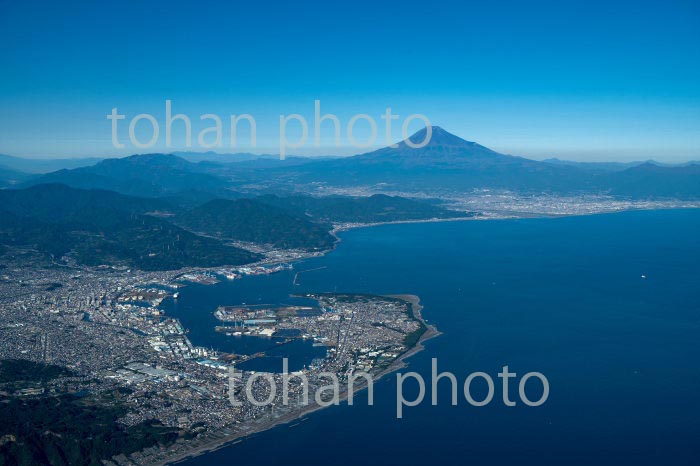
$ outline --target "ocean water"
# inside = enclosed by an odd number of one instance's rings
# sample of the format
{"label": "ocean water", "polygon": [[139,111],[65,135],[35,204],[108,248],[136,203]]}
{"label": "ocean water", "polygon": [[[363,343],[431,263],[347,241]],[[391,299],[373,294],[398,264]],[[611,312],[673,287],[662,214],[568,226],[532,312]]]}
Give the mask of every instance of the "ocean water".
{"label": "ocean water", "polygon": [[248,336],[229,336],[215,331],[216,326],[224,325],[213,314],[219,306],[244,304],[251,305],[270,305],[275,306],[288,304],[303,305],[314,305],[316,301],[290,296],[300,288],[291,289],[296,271],[284,271],[270,276],[251,276],[237,281],[223,281],[214,285],[205,285],[189,284],[180,290],[180,296],[178,300],[169,299],[164,301],[161,306],[167,315],[179,318],[183,325],[189,332],[188,336],[195,345],[232,353],[249,355],[265,351],[267,357],[250,360],[236,366],[242,370],[282,372],[282,358],[288,358],[290,371],[295,371],[307,366],[316,358],[322,358],[327,354],[324,347],[314,347],[312,341],[294,340],[281,346],[280,339]]}
{"label": "ocean water", "polygon": [[[463,382],[466,375],[479,370],[490,374],[496,382],[496,395],[489,405],[477,409],[460,397],[458,406],[451,405],[449,384],[439,385],[437,406],[430,405],[430,388],[422,405],[404,408],[404,417],[396,420],[396,377],[392,374],[375,384],[375,406],[366,406],[366,393],[357,394],[354,407],[343,404],[311,414],[301,421],[254,435],[244,441],[184,462],[189,466],[215,464],[291,465],[425,464],[524,465],[699,465],[700,457],[700,210],[671,210],[560,218],[389,225],[344,232],[338,249],[327,256],[297,264],[294,272],[243,280],[217,287],[193,287],[183,290],[178,312],[192,330],[191,337],[198,345],[208,338],[208,316],[220,303],[288,301],[289,292],[328,291],[419,295],[425,308],[422,314],[444,334],[427,342],[425,350],[408,360],[409,366],[400,372],[416,371],[430,380],[432,358],[438,358],[439,371],[451,371]],[[500,400],[500,379],[495,377],[504,365],[519,375],[535,370],[547,375],[551,392],[545,405],[531,408],[519,402],[516,388],[510,391],[518,406],[506,408]],[[313,348],[289,348],[288,355],[309,358]],[[234,344],[254,351],[269,343],[254,340]],[[299,287],[291,284],[295,271],[314,269],[299,276]],[[210,344],[232,344],[219,339]],[[405,388],[406,398],[416,392]]]}

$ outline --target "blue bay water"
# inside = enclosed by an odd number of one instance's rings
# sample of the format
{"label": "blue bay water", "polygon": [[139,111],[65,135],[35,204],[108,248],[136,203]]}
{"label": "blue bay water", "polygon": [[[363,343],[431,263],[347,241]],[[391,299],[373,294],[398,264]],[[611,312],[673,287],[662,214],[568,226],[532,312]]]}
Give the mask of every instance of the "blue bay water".
{"label": "blue bay water", "polygon": [[[419,295],[425,308],[422,314],[444,334],[426,343],[426,350],[411,358],[405,371],[417,371],[429,382],[432,358],[438,358],[439,370],[453,372],[462,380],[473,371],[488,372],[496,381],[496,396],[489,406],[478,408],[468,405],[461,395],[458,406],[451,406],[449,384],[440,384],[437,407],[430,404],[430,389],[423,404],[405,409],[403,419],[396,419],[396,380],[393,374],[376,383],[374,406],[366,406],[366,393],[358,394],[354,406],[341,405],[313,413],[299,423],[277,427],[220,450],[184,462],[189,466],[211,464],[304,465],[416,464],[622,465],[700,465],[700,238],[700,210],[632,212],[581,217],[389,225],[343,232],[341,245],[330,255],[297,264],[294,272],[247,279],[215,287],[193,287],[183,290],[177,313],[192,330],[190,336],[197,345],[211,340],[211,312],[220,304],[288,302],[290,292],[328,291]],[[519,405],[506,408],[501,401],[500,379],[495,376],[505,364],[519,376],[532,370],[545,373],[552,389],[548,400],[542,407],[526,407],[517,398],[517,385],[511,383],[511,396]],[[269,343],[253,339],[235,344],[256,352]],[[314,349],[299,347],[280,352],[309,358]],[[291,284],[295,271],[313,269],[299,276],[300,287]],[[211,346],[232,345],[222,335]]]}

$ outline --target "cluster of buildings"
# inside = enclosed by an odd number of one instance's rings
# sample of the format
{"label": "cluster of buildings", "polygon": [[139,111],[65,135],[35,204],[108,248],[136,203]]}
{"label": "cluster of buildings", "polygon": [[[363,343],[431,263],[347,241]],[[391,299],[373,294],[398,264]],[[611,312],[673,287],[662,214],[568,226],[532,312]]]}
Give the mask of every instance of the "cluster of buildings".
{"label": "cluster of buildings", "polygon": [[[291,404],[277,398],[267,407],[246,402],[239,406],[231,406],[230,397],[241,393],[231,393],[230,369],[233,363],[216,351],[193,345],[179,320],[164,315],[159,306],[167,297],[176,297],[178,282],[182,277],[215,277],[217,273],[208,271],[144,272],[107,267],[91,268],[57,265],[32,251],[19,251],[4,256],[0,276],[0,359],[22,359],[60,366],[70,370],[72,375],[58,378],[46,386],[21,396],[44,396],[54,393],[86,393],[104,397],[120,387],[125,395],[118,401],[126,407],[126,414],[117,421],[127,428],[147,421],[181,429],[193,437],[192,441],[175,443],[166,449],[148,449],[112,463],[152,464],[177,455],[198,444],[241,433],[262,422],[269,422],[302,409],[298,399],[305,389],[312,390],[328,383],[319,377],[320,371],[332,371],[343,381],[355,370],[378,371],[387,367],[407,349],[405,336],[419,329],[421,324],[412,314],[408,302],[390,298],[346,295],[308,295],[318,301],[318,307],[281,307],[270,310],[222,309],[219,318],[254,328],[257,335],[284,335],[284,339],[309,338],[328,349],[326,358],[296,373],[289,390]],[[290,266],[239,267],[235,274],[273,273]],[[258,400],[270,395],[270,385],[254,383],[252,391]],[[243,371],[240,388],[255,373]],[[275,381],[282,383],[282,374],[273,374]]]}

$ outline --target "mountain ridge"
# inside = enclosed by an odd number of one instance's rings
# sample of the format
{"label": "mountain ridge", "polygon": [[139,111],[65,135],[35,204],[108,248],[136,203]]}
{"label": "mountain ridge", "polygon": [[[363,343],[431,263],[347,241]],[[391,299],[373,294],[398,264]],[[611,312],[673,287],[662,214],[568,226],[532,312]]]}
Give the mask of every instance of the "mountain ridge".
{"label": "mountain ridge", "polygon": [[0,246],[27,246],[58,259],[67,254],[72,254],[79,263],[90,266],[119,264],[146,270],[167,270],[197,266],[239,265],[260,259],[258,255],[245,250],[224,244],[217,240],[196,235],[150,213],[150,211],[168,206],[158,200],[137,198],[102,190],[81,190],[57,184],[36,186],[21,190],[0,190]]}
{"label": "mountain ridge", "polygon": [[[593,194],[647,199],[658,198],[700,199],[700,183],[692,163],[673,167],[672,171],[634,171],[639,165],[580,163],[553,160],[537,161],[514,155],[503,154],[474,142],[465,140],[437,126],[431,126],[431,139],[422,147],[410,147],[426,138],[428,128],[424,128],[396,144],[350,157],[317,159],[303,158],[287,161],[249,156],[232,163],[223,163],[213,160],[189,161],[172,154],[140,154],[118,159],[106,159],[92,166],[54,172],[23,182],[20,186],[57,182],[80,188],[102,188],[140,197],[188,197],[194,199],[242,197],[242,193],[293,192],[304,186],[328,186],[344,188],[379,186],[388,190],[413,193],[469,193],[479,190],[492,190],[531,194],[546,193],[560,195]],[[673,187],[671,177],[682,181],[679,187]],[[210,153],[203,158],[210,159],[215,156]]]}

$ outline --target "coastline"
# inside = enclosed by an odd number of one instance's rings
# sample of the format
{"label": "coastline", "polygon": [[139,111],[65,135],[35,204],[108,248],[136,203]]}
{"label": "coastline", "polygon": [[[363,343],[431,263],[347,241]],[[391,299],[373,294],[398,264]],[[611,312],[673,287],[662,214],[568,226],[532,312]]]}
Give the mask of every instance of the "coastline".
{"label": "coastline", "polygon": [[422,344],[431,339],[438,337],[443,334],[433,325],[428,323],[421,314],[424,308],[420,303],[420,296],[409,294],[399,294],[397,295],[384,295],[387,297],[400,299],[410,304],[414,316],[425,328],[425,330],[414,346],[402,354],[386,369],[376,376],[376,381],[385,375],[389,374],[407,366],[405,360],[422,351],[426,348]]}
{"label": "coastline", "polygon": [[[327,407],[311,404],[298,411],[286,414],[270,421],[254,425],[248,430],[231,435],[212,439],[185,452],[168,457],[152,464],[162,466],[179,463],[198,456],[218,450],[232,444],[237,443],[252,435],[272,429],[302,419],[310,414]],[[443,219],[437,218],[432,219],[385,222],[362,224],[350,224],[336,225],[330,233],[338,240],[331,248],[291,260],[283,260],[267,263],[291,263],[325,255],[333,252],[343,240],[335,233],[357,229],[394,224],[433,223],[464,221],[508,220],[523,218],[559,218],[594,215],[607,215],[620,213],[619,211],[607,212],[602,212],[555,215],[540,214],[535,216],[471,217],[464,217]],[[413,347],[397,357],[390,366],[374,376],[373,380],[376,381],[407,366],[405,360],[420,352],[424,349],[423,343],[442,334],[436,327],[426,322],[420,313],[423,309],[418,296],[409,294],[385,295],[383,296],[401,299],[411,304],[414,316],[425,326],[426,330]],[[365,384],[357,384],[352,393],[356,393],[367,388]],[[347,400],[348,392],[342,392],[339,399],[342,403]],[[187,271],[197,270],[206,271],[212,268],[190,269],[179,271],[178,275]],[[264,264],[264,261],[248,265]],[[629,209],[633,210],[648,210],[646,209]]]}
{"label": "coastline", "polygon": [[[405,220],[384,222],[364,223],[352,223],[336,224],[329,232],[336,240],[331,248],[323,252],[323,255],[333,251],[342,240],[338,234],[338,233],[351,230],[365,228],[388,225],[427,223],[440,223],[445,222],[468,221],[494,219],[489,217],[485,218],[477,216],[472,216],[468,217],[438,218],[415,220]],[[404,295],[408,297],[413,295]]]}
{"label": "coastline", "polygon": [[[159,466],[163,466],[175,464],[209,453],[239,442],[253,435],[281,426],[289,424],[296,420],[300,420],[308,415],[320,410],[339,405],[321,406],[314,403],[298,411],[289,413],[267,422],[255,425],[246,431],[223,437],[214,439],[187,452],[169,457],[152,464]],[[409,294],[401,294],[397,295],[380,295],[386,297],[399,299],[409,304],[414,318],[424,325],[425,330],[415,345],[400,355],[384,370],[373,376],[373,382],[378,381],[382,378],[407,366],[405,360],[424,350],[423,343],[442,334],[437,328],[424,320],[422,313],[423,307],[418,296]],[[367,384],[364,382],[353,387],[353,395],[367,388]],[[345,402],[349,395],[349,391],[343,391],[339,397],[340,403]]]}
{"label": "coastline", "polygon": [[[289,264],[314,258],[322,257],[334,251],[343,240],[338,234],[342,232],[358,229],[390,225],[452,222],[475,221],[494,221],[536,219],[554,219],[574,217],[583,217],[599,215],[613,215],[626,212],[664,210],[695,209],[700,209],[700,205],[685,205],[670,207],[630,207],[623,209],[604,209],[588,212],[562,213],[558,214],[539,212],[534,213],[517,211],[506,213],[489,212],[490,215],[479,215],[463,217],[422,219],[366,223],[344,223],[334,224],[329,233],[335,240],[334,244],[326,249],[315,251],[308,251],[293,258],[263,259],[254,262],[232,266],[237,267],[244,266],[249,267],[282,264]],[[172,279],[191,272],[215,272],[223,267],[187,267],[182,269],[167,271],[173,274]]]}
{"label": "coastline", "polygon": [[404,220],[400,220],[381,222],[359,223],[346,223],[336,224],[331,232],[332,233],[341,231],[345,231],[353,229],[385,225],[402,224],[425,223],[451,222],[456,221],[478,220],[492,217],[473,216],[443,218],[439,218]]}

